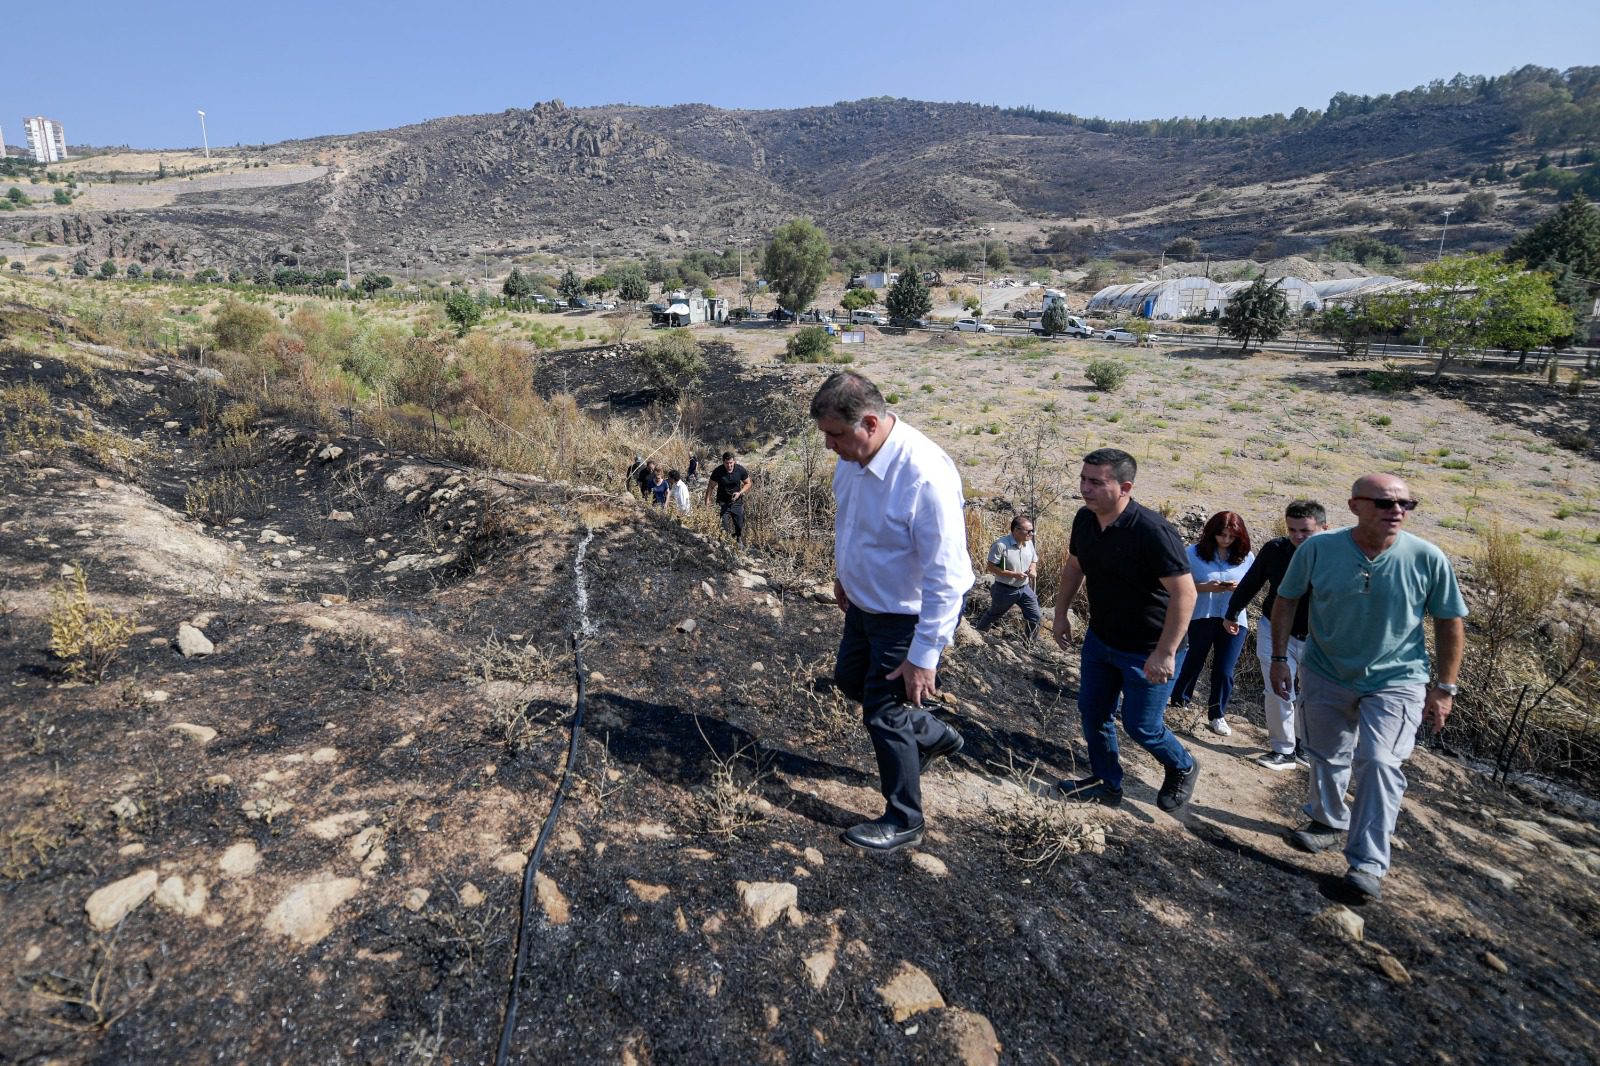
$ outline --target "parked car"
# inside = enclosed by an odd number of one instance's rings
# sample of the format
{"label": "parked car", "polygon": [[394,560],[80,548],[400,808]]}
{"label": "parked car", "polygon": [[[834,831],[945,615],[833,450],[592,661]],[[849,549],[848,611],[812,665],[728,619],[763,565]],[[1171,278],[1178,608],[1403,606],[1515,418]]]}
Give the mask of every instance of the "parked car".
{"label": "parked car", "polygon": [[568,299],[567,306],[572,309],[593,309],[594,305],[591,301],[583,297],[574,296]]}
{"label": "parked car", "polygon": [[799,322],[803,324],[831,324],[833,320],[831,316],[826,312],[815,309],[811,309],[802,313],[799,317]]}
{"label": "parked car", "polygon": [[644,311],[652,314],[663,313],[667,310],[666,305],[661,303],[648,303],[643,306]]}
{"label": "parked car", "polygon": [[863,324],[881,326],[888,324],[888,319],[879,313],[866,310],[858,309],[851,312],[850,319],[851,324]]}
{"label": "parked car", "polygon": [[956,320],[952,327],[954,331],[968,332],[991,333],[995,332],[995,326],[973,318],[961,318]]}
{"label": "parked car", "polygon": [[1025,309],[1013,312],[1013,318],[1019,321],[1037,321],[1041,319],[1043,315],[1042,309]]}
{"label": "parked car", "polygon": [[1120,328],[1111,328],[1103,331],[1100,335],[1102,340],[1118,343],[1138,344],[1138,335],[1129,330]]}
{"label": "parked car", "polygon": [[891,317],[888,324],[892,327],[911,329],[928,329],[932,328],[931,320],[924,318]]}
{"label": "parked car", "polygon": [[779,307],[768,313],[767,318],[774,321],[786,322],[791,321],[795,318],[792,312]]}
{"label": "parked car", "polygon": [[595,309],[607,311],[611,311],[616,309],[617,305],[615,301],[606,300],[602,300],[594,303],[593,305]]}

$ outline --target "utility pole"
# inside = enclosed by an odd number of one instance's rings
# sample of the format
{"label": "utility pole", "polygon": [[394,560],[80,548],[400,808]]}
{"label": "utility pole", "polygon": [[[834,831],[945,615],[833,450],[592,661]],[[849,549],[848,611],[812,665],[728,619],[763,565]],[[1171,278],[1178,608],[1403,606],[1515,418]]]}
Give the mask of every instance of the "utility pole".
{"label": "utility pole", "polygon": [[1445,209],[1443,213],[1444,220],[1435,261],[1437,262],[1442,260],[1442,251],[1448,227],[1448,221],[1453,209]]}

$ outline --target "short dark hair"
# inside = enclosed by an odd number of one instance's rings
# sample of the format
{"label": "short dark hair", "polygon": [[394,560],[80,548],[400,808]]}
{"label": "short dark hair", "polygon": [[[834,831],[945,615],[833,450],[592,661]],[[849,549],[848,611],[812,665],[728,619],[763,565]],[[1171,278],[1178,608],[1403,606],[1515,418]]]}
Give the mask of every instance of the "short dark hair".
{"label": "short dark hair", "polygon": [[1026,521],[1033,522],[1032,516],[1025,514],[1016,514],[1011,520],[1010,525],[1010,529],[1014,531],[1018,528],[1019,523]]}
{"label": "short dark hair", "polygon": [[724,461],[736,458],[735,453],[731,451],[724,451],[721,456],[721,460]]}
{"label": "short dark hair", "polygon": [[1125,451],[1113,448],[1102,448],[1093,451],[1083,458],[1083,464],[1089,466],[1109,466],[1118,482],[1135,482],[1138,465],[1134,457]]}
{"label": "short dark hair", "polygon": [[877,386],[863,375],[854,371],[839,371],[830,376],[817,391],[810,404],[810,416],[813,420],[831,417],[855,426],[869,413],[883,417],[887,412],[885,401]]}
{"label": "short dark hair", "polygon": [[1288,504],[1284,512],[1286,519],[1301,519],[1310,518],[1320,525],[1326,526],[1327,522],[1327,516],[1325,508],[1318,502],[1306,499],[1297,499]]}
{"label": "short dark hair", "polygon": [[680,470],[672,469],[667,472],[668,481],[675,482],[682,480]]}

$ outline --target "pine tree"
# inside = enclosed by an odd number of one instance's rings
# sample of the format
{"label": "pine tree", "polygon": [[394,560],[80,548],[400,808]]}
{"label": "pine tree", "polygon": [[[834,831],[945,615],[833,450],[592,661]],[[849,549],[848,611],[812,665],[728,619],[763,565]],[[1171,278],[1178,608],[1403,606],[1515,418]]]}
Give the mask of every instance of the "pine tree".
{"label": "pine tree", "polygon": [[1264,271],[1245,289],[1235,295],[1229,302],[1221,320],[1221,328],[1231,336],[1241,340],[1241,351],[1246,350],[1252,338],[1262,342],[1271,341],[1280,335],[1289,324],[1290,312],[1287,300],[1279,287],[1281,280],[1268,284]]}
{"label": "pine tree", "polygon": [[1512,243],[1505,254],[1508,260],[1519,260],[1530,265],[1556,263],[1571,268],[1574,273],[1584,278],[1600,278],[1600,211],[1580,190],[1555,212]]}
{"label": "pine tree", "polygon": [[903,270],[894,284],[889,287],[885,300],[886,307],[892,320],[899,319],[912,320],[921,319],[932,312],[932,295],[919,270],[908,268]]}

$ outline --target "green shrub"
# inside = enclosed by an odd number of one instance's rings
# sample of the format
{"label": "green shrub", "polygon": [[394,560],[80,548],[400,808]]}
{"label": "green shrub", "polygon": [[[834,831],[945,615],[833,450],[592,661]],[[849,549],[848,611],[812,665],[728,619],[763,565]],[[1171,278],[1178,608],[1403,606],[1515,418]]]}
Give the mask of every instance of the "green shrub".
{"label": "green shrub", "polygon": [[636,366],[651,388],[668,400],[675,398],[690,384],[705,373],[706,362],[698,344],[687,329],[672,329],[647,343],[636,355]]}
{"label": "green shrub", "polygon": [[1130,372],[1130,367],[1123,363],[1108,359],[1098,359],[1089,363],[1085,369],[1085,377],[1099,390],[1109,392],[1115,391],[1122,386]]}
{"label": "green shrub", "polygon": [[784,361],[794,363],[817,363],[833,361],[834,340],[822,326],[809,326],[801,329],[787,340]]}
{"label": "green shrub", "polygon": [[[272,313],[263,307],[230,300],[219,309],[213,322],[212,331],[219,349],[241,352],[251,352],[257,350],[266,335],[278,328],[278,321]],[[158,267],[155,273],[164,275],[164,271]]]}

